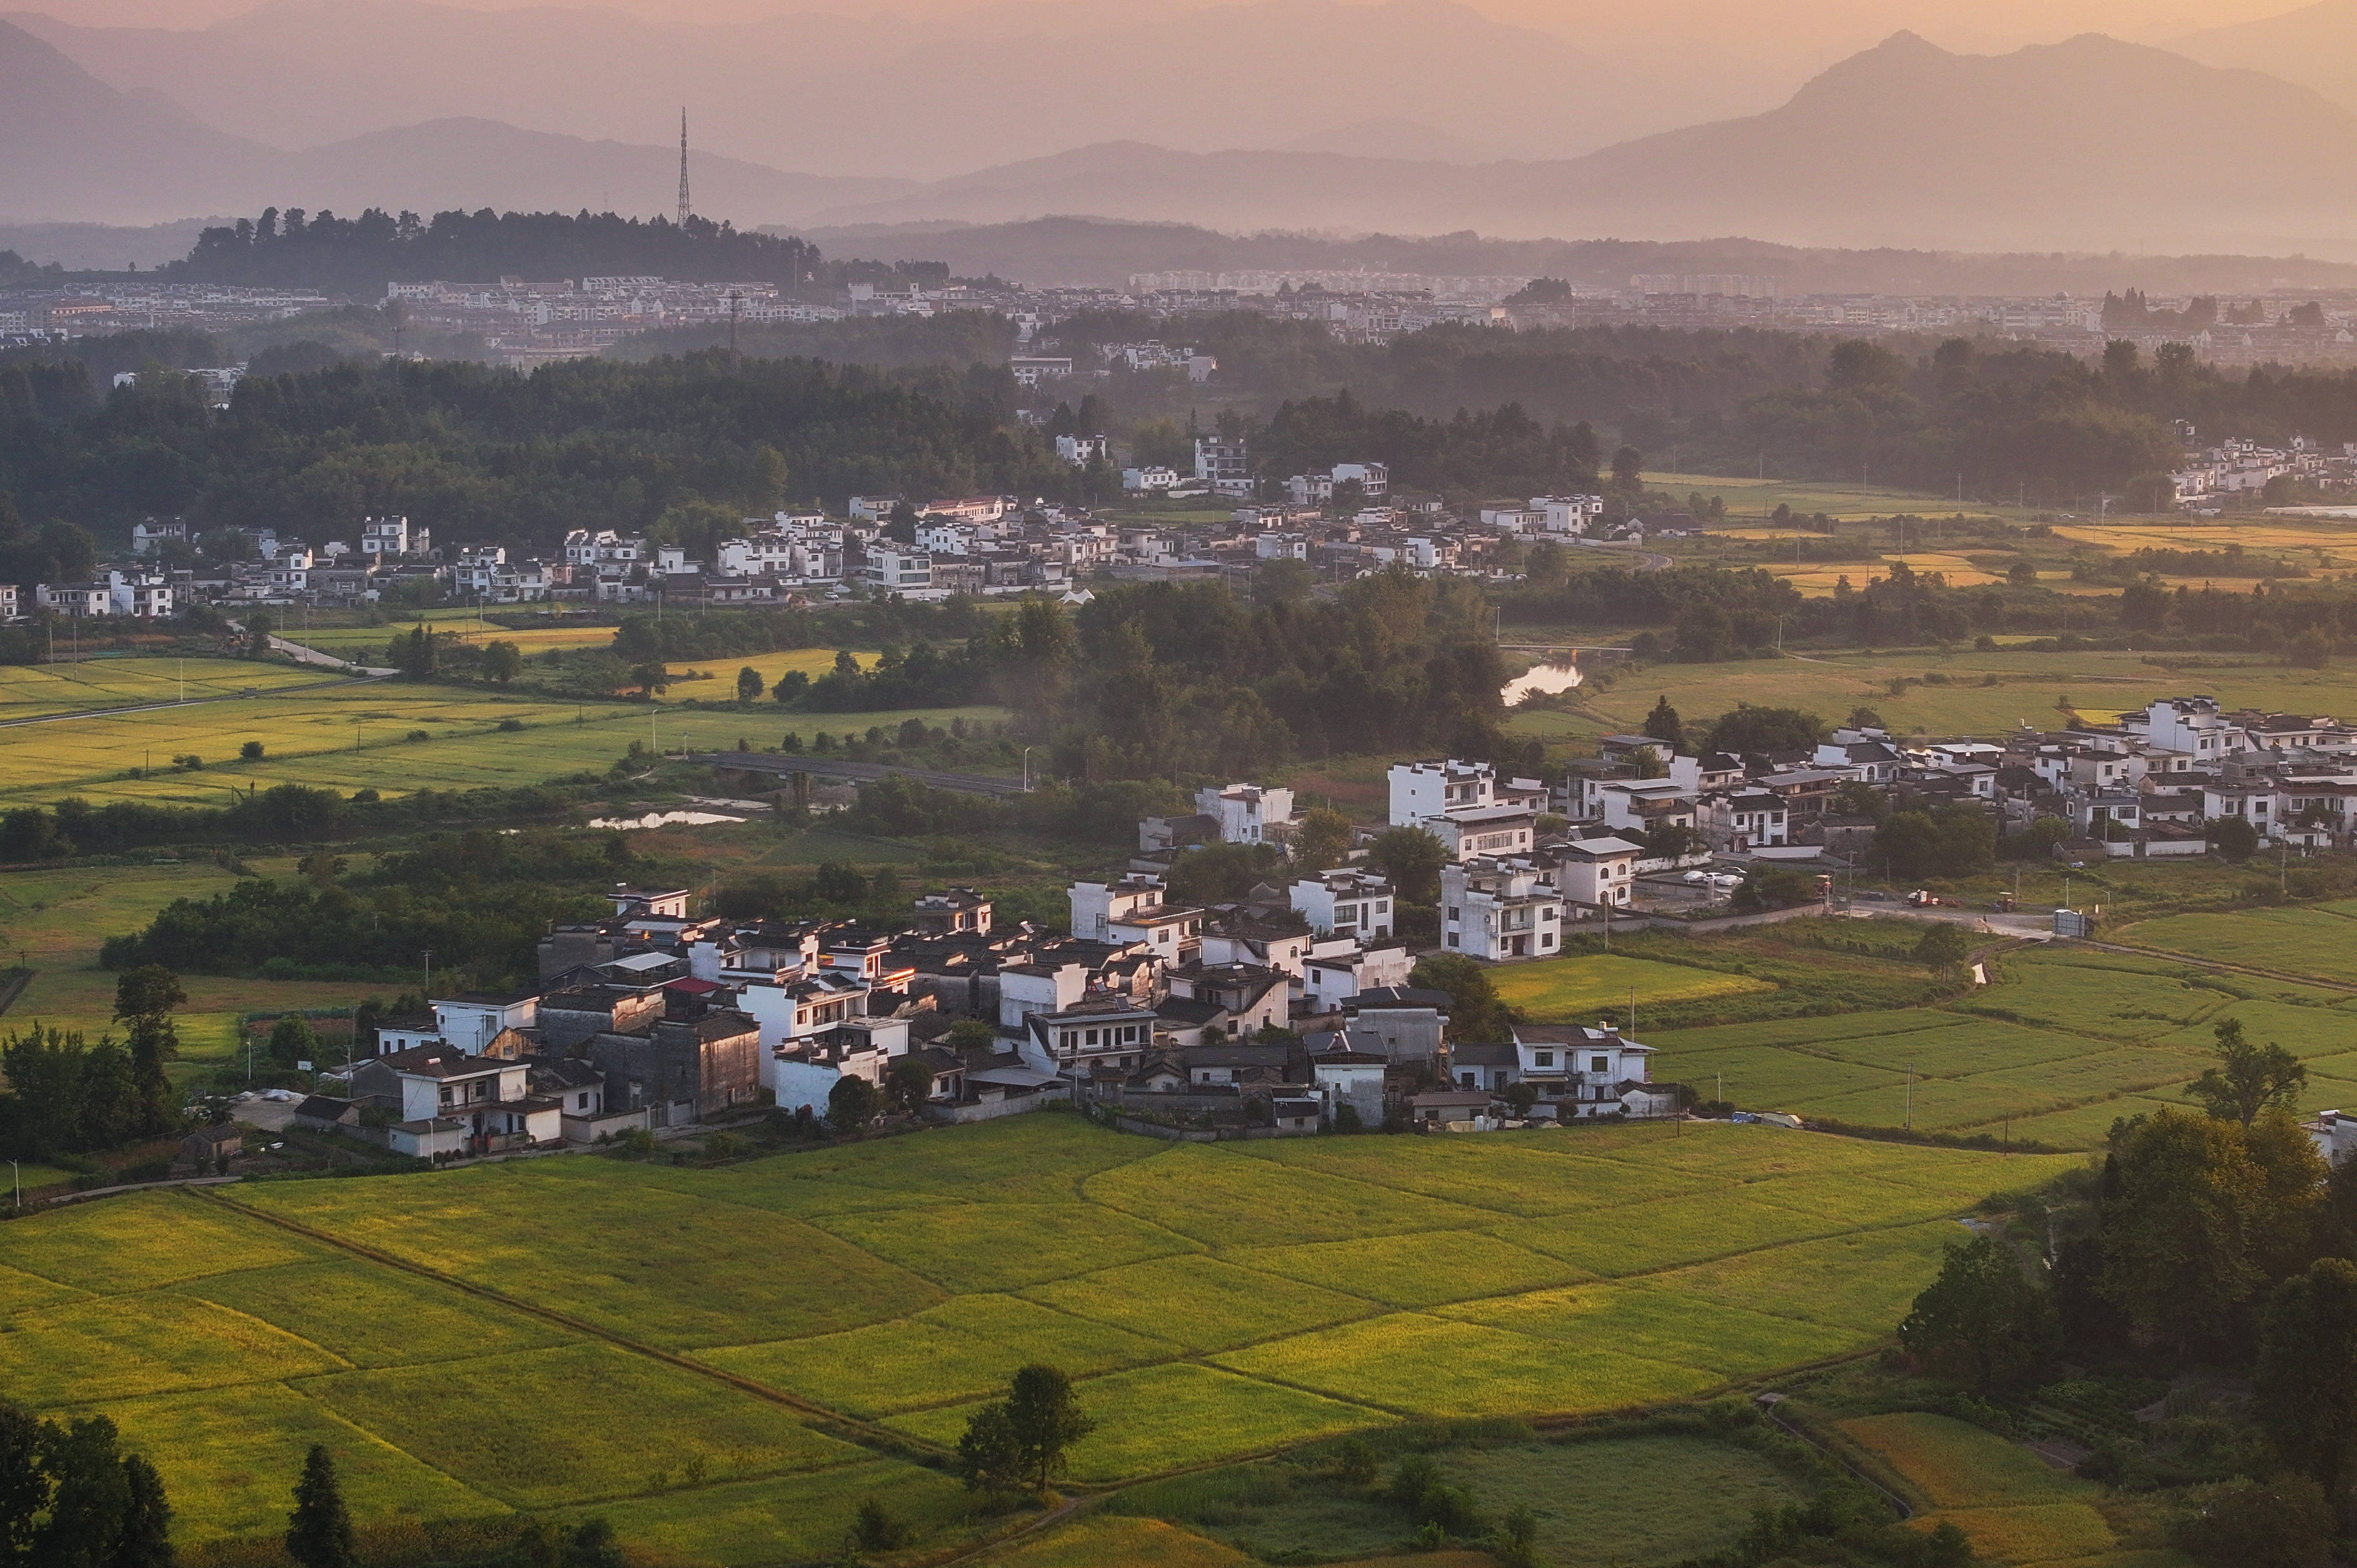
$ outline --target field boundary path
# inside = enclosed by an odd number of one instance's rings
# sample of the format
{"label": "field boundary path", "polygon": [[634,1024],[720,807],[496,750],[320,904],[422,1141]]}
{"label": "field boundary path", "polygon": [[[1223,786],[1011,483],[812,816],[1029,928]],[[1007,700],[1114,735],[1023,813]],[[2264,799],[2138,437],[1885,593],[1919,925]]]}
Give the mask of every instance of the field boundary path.
{"label": "field boundary path", "polygon": [[689,753],[689,761],[743,771],[770,774],[781,779],[798,773],[856,782],[874,782],[894,774],[933,788],[974,794],[1010,796],[1025,793],[1021,779],[1001,777],[936,771],[811,757],[738,752]]}
{"label": "field boundary path", "polygon": [[2201,958],[2170,950],[2114,941],[2081,938],[2079,944],[2094,950],[2167,961],[2195,968],[2235,973],[2357,995],[2357,983],[2237,962]]}
{"label": "field boundary path", "polygon": [[[355,684],[354,678],[347,678],[273,688],[267,692],[231,693],[157,703],[126,704],[0,720],[0,727],[14,727],[137,714],[226,702],[254,701],[333,687],[345,688]],[[386,679],[398,672],[391,671],[358,670],[358,681],[366,683]]]}

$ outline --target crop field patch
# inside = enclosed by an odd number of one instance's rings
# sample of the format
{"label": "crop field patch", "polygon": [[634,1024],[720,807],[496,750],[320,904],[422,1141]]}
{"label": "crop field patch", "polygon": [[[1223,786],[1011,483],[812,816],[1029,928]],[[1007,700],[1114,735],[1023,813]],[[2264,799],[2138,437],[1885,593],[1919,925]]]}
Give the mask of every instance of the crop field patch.
{"label": "crop field patch", "polygon": [[1623,1207],[1598,1217],[1570,1215],[1510,1222],[1494,1227],[1497,1236],[1560,1259],[1595,1276],[1615,1278],[1834,1234],[1850,1227],[1848,1222],[1777,1203],[1768,1190],[1781,1184],[1764,1182],[1740,1188],[1731,1188]]}
{"label": "crop field patch", "polygon": [[1907,1126],[1924,1131],[1969,1131],[2069,1108],[2074,1097],[2054,1090],[2031,1073],[2022,1084],[1970,1078],[1917,1079],[1910,1089],[1902,1081],[1841,1095],[1795,1101],[1783,1109],[1803,1116],[1866,1126]]}
{"label": "crop field patch", "polygon": [[1024,1294],[1069,1314],[1170,1342],[1191,1352],[1222,1349],[1373,1314],[1382,1309],[1368,1301],[1201,1255],[1188,1253],[1032,1286]]}
{"label": "crop field patch", "polygon": [[360,1368],[457,1360],[551,1346],[570,1337],[538,1318],[476,1301],[460,1292],[411,1274],[348,1258],[221,1273],[179,1288],[178,1292],[242,1313],[309,1341]]}
{"label": "crop field patch", "polygon": [[974,1401],[1001,1391],[1017,1369],[1035,1361],[1052,1364],[1077,1378],[1175,1357],[1176,1346],[1006,1294],[962,1296],[904,1319],[819,1337],[700,1351],[698,1360],[861,1417],[883,1415],[930,1405]]}
{"label": "crop field patch", "polygon": [[1116,1563],[1137,1568],[1246,1568],[1254,1561],[1240,1551],[1157,1519],[1098,1514],[1043,1533],[990,1560],[996,1568],[1100,1568],[1101,1564]]}
{"label": "crop field patch", "polygon": [[1305,1170],[1322,1172],[1510,1215],[1532,1216],[1641,1201],[1671,1192],[1701,1190],[1713,1184],[1710,1179],[1653,1170],[1572,1152],[1579,1146],[1559,1128],[1467,1138],[1275,1140],[1239,1145],[1238,1152]]}
{"label": "crop field patch", "polygon": [[2102,1513],[2090,1503],[2081,1501],[2001,1508],[1944,1509],[1925,1514],[1910,1523],[1928,1530],[1944,1522],[1955,1524],[1971,1541],[1975,1561],[2012,1568],[2016,1565],[2051,1564],[2091,1559],[2104,1560],[2118,1540]]}
{"label": "crop field patch", "polygon": [[1631,1355],[1614,1348],[1569,1345],[1469,1322],[1405,1312],[1219,1356],[1217,1364],[1377,1407],[1452,1417],[1509,1413],[1584,1413],[1691,1396],[1723,1380],[1712,1372]]}
{"label": "crop field patch", "polygon": [[1967,1423],[1937,1414],[1910,1412],[1857,1418],[1837,1423],[1837,1431],[1878,1455],[1938,1508],[2007,1506],[2100,1495],[2096,1487],[2054,1470],[2028,1450]]}
{"label": "crop field patch", "polygon": [[613,1525],[619,1538],[657,1563],[706,1564],[714,1568],[768,1568],[781,1562],[835,1561],[860,1503],[871,1497],[885,1502],[896,1517],[922,1533],[952,1529],[965,1520],[970,1498],[955,1478],[938,1471],[894,1460],[874,1459],[814,1472],[681,1489],[601,1504],[595,1511]]}
{"label": "crop field patch", "polygon": [[2136,973],[2058,962],[2035,962],[2023,960],[2007,963],[2004,983],[1978,991],[1956,1005],[1967,1012],[1996,1010],[2052,1027],[2114,1038],[2145,1041],[2189,1026],[2212,1013],[2228,999],[2217,992],[2185,984],[2182,981],[2150,973]]}
{"label": "crop field patch", "polygon": [[2135,945],[2162,949],[2197,958],[2244,963],[2277,972],[2346,982],[2357,981],[2357,921],[2319,908],[2241,909],[2230,914],[2191,914],[2164,917],[2126,927],[2118,940]]}
{"label": "crop field patch", "polygon": [[346,1373],[298,1385],[343,1417],[414,1455],[425,1456],[471,1487],[521,1509],[545,1509],[653,1492],[694,1482],[694,1466],[701,1460],[704,1479],[716,1482],[825,1467],[863,1458],[865,1451],[802,1426],[787,1410],[694,1375],[603,1344],[588,1344],[453,1363]]}
{"label": "crop field patch", "polygon": [[895,1209],[866,1209],[817,1218],[812,1222],[861,1249],[956,1292],[1014,1290],[1114,1265],[1196,1250],[1196,1243],[1159,1227],[1098,1206],[999,1203],[959,1204],[924,1198]]}
{"label": "crop field patch", "polygon": [[310,1444],[324,1444],[334,1457],[343,1498],[364,1541],[373,1530],[393,1523],[479,1518],[507,1513],[506,1505],[459,1482],[443,1470],[347,1422],[324,1404],[281,1382],[258,1382],[188,1393],[118,1402],[97,1408],[119,1427],[124,1448],[143,1454],[160,1469],[174,1512],[175,1538],[182,1547],[227,1537],[276,1537],[285,1529],[292,1492]]}
{"label": "crop field patch", "polygon": [[1257,1248],[1232,1251],[1226,1256],[1241,1265],[1399,1308],[1412,1309],[1550,1286],[1594,1276],[1559,1259],[1481,1231],[1451,1230],[1413,1233],[1283,1248]]}
{"label": "crop field patch", "polygon": [[231,1268],[259,1267],[326,1257],[326,1251],[263,1221],[174,1191],[154,1190],[72,1207],[62,1213],[44,1216],[38,1225],[16,1225],[7,1232],[9,1266],[59,1283],[94,1292],[135,1291],[181,1283]]}
{"label": "crop field patch", "polygon": [[2062,1060],[2101,1047],[2083,1036],[1976,1017],[1966,1017],[1960,1027],[1924,1034],[1852,1037],[1825,1045],[1824,1054],[1902,1076],[1911,1062],[1919,1077],[1953,1077]]}
{"label": "crop field patch", "polygon": [[[0,720],[135,705],[234,696],[250,688],[265,692],[335,678],[319,670],[247,660],[200,657],[135,656],[0,668]],[[30,736],[50,726],[42,725],[20,733]],[[235,710],[224,706],[211,709],[217,715]]]}
{"label": "crop field patch", "polygon": [[1872,1088],[1889,1081],[1890,1070],[1793,1048],[1757,1047],[1732,1047],[1703,1051],[1678,1051],[1673,1063],[1679,1080],[1693,1085],[1700,1095],[1756,1111],[1780,1111],[1799,1099]]}
{"label": "crop field patch", "polygon": [[1501,1001],[1535,1022],[1592,1024],[1598,1016],[1626,1010],[1632,987],[1639,1009],[1651,1005],[1777,989],[1768,982],[1709,970],[1600,953],[1508,965],[1497,969],[1492,977]]}
{"label": "crop field patch", "polygon": [[2068,1110],[2014,1120],[1996,1130],[2017,1142],[2032,1142],[2061,1149],[2094,1150],[2104,1146],[2110,1128],[2116,1120],[2150,1113],[2164,1107],[2183,1111],[2194,1103],[2187,1100],[2132,1096],[2103,1101]]}
{"label": "crop field patch", "polygon": [[73,1287],[0,1264],[0,1319],[12,1318],[18,1315],[81,1299],[87,1294]]}
{"label": "crop field patch", "polygon": [[78,1302],[15,1317],[0,1338],[0,1384],[13,1399],[38,1409],[328,1371],[344,1364],[316,1347],[249,1316],[199,1301],[160,1293]]}
{"label": "crop field patch", "polygon": [[1830,1358],[1871,1345],[1882,1336],[1877,1332],[1781,1318],[1684,1294],[1641,1281],[1584,1285],[1437,1308],[1433,1316],[1480,1324],[1539,1338],[1578,1346],[1622,1350],[1641,1359],[1699,1369],[1729,1379]]}
{"label": "crop field patch", "polygon": [[[800,1221],[758,1208],[703,1203],[656,1187],[607,1188],[543,1176],[528,1166],[494,1165],[361,1184],[277,1185],[240,1193],[243,1201],[456,1277],[673,1348],[824,1333],[907,1315],[942,1299],[940,1289]],[[546,1218],[561,1197],[566,1221],[565,1245],[550,1244]],[[742,1269],[736,1262],[750,1255],[792,1262],[776,1274]]]}
{"label": "crop field patch", "polygon": [[1649,1277],[1654,1285],[1756,1312],[1879,1334],[1889,1332],[1908,1311],[1914,1298],[1938,1273],[1946,1243],[1969,1241],[1972,1233],[1953,1221],[1939,1220],[1918,1225],[1862,1231],[1717,1260]]}
{"label": "crop field patch", "polygon": [[1006,1118],[923,1138],[920,1157],[910,1157],[909,1145],[899,1140],[858,1144],[778,1161],[762,1161],[710,1176],[735,1201],[759,1203],[759,1192],[769,1186],[796,1186],[802,1178],[841,1183],[890,1194],[932,1194],[960,1201],[1044,1201],[1073,1199],[1090,1176],[1153,1157],[1161,1145],[1127,1138],[1109,1138],[1078,1116],[1047,1115],[1030,1119]]}
{"label": "crop field patch", "polygon": [[1857,1037],[1912,1034],[1960,1026],[1966,1021],[1953,1014],[1924,1009],[1878,1011],[1822,1017],[1781,1019],[1657,1032],[1647,1036],[1666,1057],[1674,1054],[1682,1060],[1686,1053],[1738,1047],[1822,1046],[1828,1042]]}
{"label": "crop field patch", "polygon": [[[2229,1019],[2242,1022],[2246,1038],[2255,1044],[2278,1044],[2305,1061],[2357,1051],[2357,1009],[2331,1005],[2317,1006],[2265,999],[2233,1000],[2217,1013],[2196,1025],[2164,1035],[2157,1043],[2207,1056],[2215,1052],[2215,1026]],[[2350,940],[2357,947],[2357,927],[2352,927]]]}
{"label": "crop field patch", "polygon": [[1496,1218],[1480,1209],[1340,1177],[1320,1176],[1267,1161],[1224,1156],[1198,1145],[1177,1144],[1149,1159],[1092,1176],[1082,1188],[1087,1198],[1222,1249],[1337,1240],[1421,1230],[1479,1228]]}
{"label": "crop field patch", "polygon": [[2216,1062],[2212,1053],[2162,1047],[2121,1047],[2027,1068],[1979,1073],[1964,1081],[1979,1085],[2003,1085],[2028,1090],[2041,1089],[2074,1101],[2168,1090],[2168,1087],[2190,1080]]}
{"label": "crop field patch", "polygon": [[[1727,1554],[1751,1522],[1754,1509],[1801,1501],[1803,1488],[1765,1456],[1732,1444],[1680,1436],[1641,1436],[1575,1442],[1488,1445],[1437,1456],[1446,1481],[1469,1488],[1484,1517],[1499,1518],[1517,1504],[1528,1507],[1537,1520],[1536,1561],[1560,1568],[1596,1568],[1635,1563],[1664,1564]],[[1427,1558],[1397,1559],[1398,1568],[1414,1568]]]}
{"label": "crop field patch", "polygon": [[[1264,1452],[1335,1434],[1390,1423],[1391,1416],[1362,1405],[1193,1363],[1173,1362],[1077,1383],[1079,1404],[1098,1426],[1071,1450],[1071,1476],[1082,1482],[1103,1482]],[[976,1407],[968,1404],[893,1418],[888,1425],[952,1446]]]}

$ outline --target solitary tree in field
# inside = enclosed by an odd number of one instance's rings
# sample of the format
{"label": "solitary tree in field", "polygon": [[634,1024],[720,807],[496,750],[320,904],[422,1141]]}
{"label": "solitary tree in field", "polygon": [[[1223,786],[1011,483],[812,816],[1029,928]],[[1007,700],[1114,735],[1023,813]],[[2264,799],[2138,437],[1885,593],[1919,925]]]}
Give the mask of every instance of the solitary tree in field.
{"label": "solitary tree in field", "polygon": [[1674,751],[1682,751],[1686,744],[1683,724],[1677,710],[1671,705],[1665,694],[1661,694],[1645,721],[1641,733],[1663,742]]}
{"label": "solitary tree in field", "polygon": [[1020,1368],[1011,1381],[1006,1408],[1015,1440],[1026,1469],[1043,1491],[1051,1476],[1062,1470],[1067,1449],[1093,1429],[1094,1423],[1081,1412],[1068,1377],[1059,1369],[1039,1363]]}
{"label": "solitary tree in field", "polygon": [[2288,1051],[2274,1042],[2262,1047],[2247,1042],[2241,1020],[2227,1018],[2214,1027],[2219,1065],[2205,1070],[2184,1092],[2200,1102],[2213,1118],[2236,1121],[2247,1128],[2268,1108],[2294,1109],[2307,1080],[2306,1068]]}
{"label": "solitary tree in field", "polygon": [[748,703],[757,700],[764,689],[765,682],[759,671],[751,667],[741,668],[736,682],[738,701]]}
{"label": "solitary tree in field", "polygon": [[314,1444],[308,1451],[301,1477],[295,1489],[296,1503],[285,1540],[285,1551],[304,1568],[356,1568],[357,1560],[352,1526],[340,1493],[332,1457],[324,1445]]}
{"label": "solitary tree in field", "polygon": [[975,1411],[957,1445],[960,1471],[969,1491],[1012,1492],[1020,1488],[1025,1466],[1006,1402],[995,1400]]}
{"label": "solitary tree in field", "polygon": [[1956,925],[1943,921],[1931,924],[1924,930],[1914,950],[1915,959],[1935,973],[1946,974],[1954,972],[1970,955],[1972,945],[1968,934]]}
{"label": "solitary tree in field", "polygon": [[522,671],[522,659],[521,649],[516,643],[503,639],[493,639],[486,643],[482,652],[481,668],[487,677],[501,684],[510,682]]}
{"label": "solitary tree in field", "polygon": [[178,1056],[178,1045],[172,1013],[188,999],[175,973],[163,966],[150,964],[126,971],[119,980],[113,1018],[126,1024],[135,1105],[134,1120],[137,1135],[152,1137],[171,1130],[175,1123],[164,1064]]}

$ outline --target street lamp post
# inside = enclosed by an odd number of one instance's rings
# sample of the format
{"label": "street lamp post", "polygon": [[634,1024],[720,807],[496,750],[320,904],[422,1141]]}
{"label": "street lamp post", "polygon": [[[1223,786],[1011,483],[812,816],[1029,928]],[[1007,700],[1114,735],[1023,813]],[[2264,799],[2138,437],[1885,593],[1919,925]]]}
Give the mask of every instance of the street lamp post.
{"label": "street lamp post", "polygon": [[1037,746],[1026,746],[1022,753],[1023,779],[1022,790],[1026,793],[1030,792],[1031,787],[1029,783],[1028,766],[1028,757]]}

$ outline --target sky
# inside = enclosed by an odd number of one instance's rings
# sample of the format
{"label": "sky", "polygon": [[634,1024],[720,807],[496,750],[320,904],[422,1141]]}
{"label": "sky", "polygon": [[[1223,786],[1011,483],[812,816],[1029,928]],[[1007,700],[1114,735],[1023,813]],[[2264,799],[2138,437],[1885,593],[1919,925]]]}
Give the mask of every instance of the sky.
{"label": "sky", "polygon": [[[1477,8],[1501,19],[1576,38],[1642,30],[1660,36],[1772,32],[1801,47],[1846,50],[1857,41],[1909,27],[1954,49],[2005,48],[2092,30],[2149,42],[2289,10],[2298,0],[1787,0],[1770,5],[1756,0],[1661,0],[1637,6],[1621,0],[1471,0]],[[651,16],[721,22],[804,11],[858,16],[887,10],[914,18],[959,14],[997,4],[999,0],[895,0],[888,6],[865,6],[844,0],[603,0],[602,7]],[[194,27],[257,9],[253,0],[16,0],[15,5],[86,26]],[[1054,0],[1058,7],[1101,16],[1170,12],[1167,0]],[[465,9],[528,10],[550,0],[469,0]],[[1219,0],[1181,0],[1198,7]]]}

